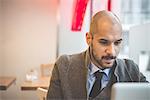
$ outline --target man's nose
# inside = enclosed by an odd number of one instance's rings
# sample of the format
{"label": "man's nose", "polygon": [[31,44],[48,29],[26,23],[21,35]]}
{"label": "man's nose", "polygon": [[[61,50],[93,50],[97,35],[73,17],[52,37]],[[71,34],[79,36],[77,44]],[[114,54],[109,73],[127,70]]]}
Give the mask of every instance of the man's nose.
{"label": "man's nose", "polygon": [[115,48],[114,44],[110,44],[109,47],[108,45],[105,52],[109,55],[110,55],[114,56],[115,54]]}

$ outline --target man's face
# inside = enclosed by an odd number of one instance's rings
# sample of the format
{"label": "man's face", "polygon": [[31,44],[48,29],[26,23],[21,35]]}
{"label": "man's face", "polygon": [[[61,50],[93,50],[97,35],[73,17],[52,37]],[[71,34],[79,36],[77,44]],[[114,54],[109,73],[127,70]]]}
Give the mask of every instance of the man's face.
{"label": "man's face", "polygon": [[122,31],[120,26],[118,25],[120,24],[110,24],[104,23],[107,25],[98,25],[98,32],[93,35],[93,37],[91,34],[87,34],[91,36],[88,37],[91,37],[91,40],[89,44],[92,51],[93,52],[91,52],[93,56],[95,61],[103,68],[107,68],[112,67],[113,63],[114,63],[115,59],[119,53],[121,47],[122,37]]}

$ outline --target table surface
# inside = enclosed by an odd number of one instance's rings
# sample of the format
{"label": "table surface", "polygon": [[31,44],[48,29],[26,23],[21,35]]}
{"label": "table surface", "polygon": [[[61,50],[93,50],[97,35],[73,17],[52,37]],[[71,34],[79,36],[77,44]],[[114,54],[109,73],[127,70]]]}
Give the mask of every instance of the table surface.
{"label": "table surface", "polygon": [[50,77],[41,77],[36,80],[32,81],[24,81],[21,85],[21,90],[35,90],[39,87],[48,89],[50,81]]}
{"label": "table surface", "polygon": [[14,77],[4,76],[0,76],[0,90],[7,90],[7,89],[11,84],[15,82],[16,78]]}

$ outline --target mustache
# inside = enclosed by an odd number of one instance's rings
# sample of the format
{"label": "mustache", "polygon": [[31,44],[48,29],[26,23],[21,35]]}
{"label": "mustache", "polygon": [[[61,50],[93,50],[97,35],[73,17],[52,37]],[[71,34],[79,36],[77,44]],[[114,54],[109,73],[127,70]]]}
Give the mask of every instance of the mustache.
{"label": "mustache", "polygon": [[108,56],[102,56],[102,59],[109,60],[116,59],[116,56],[106,55]]}

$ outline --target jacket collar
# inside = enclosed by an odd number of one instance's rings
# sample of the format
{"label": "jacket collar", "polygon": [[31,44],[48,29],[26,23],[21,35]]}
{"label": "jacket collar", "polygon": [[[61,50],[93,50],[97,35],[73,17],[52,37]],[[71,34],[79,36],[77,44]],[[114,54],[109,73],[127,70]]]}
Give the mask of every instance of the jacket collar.
{"label": "jacket collar", "polygon": [[129,70],[128,72],[126,65],[127,66],[125,63],[125,61],[121,59],[116,59],[116,64],[117,62],[116,67],[114,73],[114,74],[117,78],[117,82],[125,82],[132,81],[131,75],[129,74]]}

